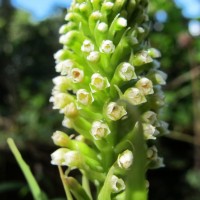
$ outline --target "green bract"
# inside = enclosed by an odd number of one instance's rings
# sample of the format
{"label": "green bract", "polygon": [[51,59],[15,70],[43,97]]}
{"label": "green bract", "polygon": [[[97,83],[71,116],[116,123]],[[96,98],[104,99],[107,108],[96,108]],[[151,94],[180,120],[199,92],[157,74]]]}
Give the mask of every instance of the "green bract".
{"label": "green bract", "polygon": [[[67,166],[69,171],[78,168],[82,174],[83,178],[82,184],[73,178],[68,176],[64,182],[68,199],[71,199],[70,192],[76,199],[121,200],[145,200],[147,196],[146,180],[145,176],[147,169],[163,166],[162,159],[158,157],[155,145],[156,138],[167,131],[167,125],[159,119],[159,112],[164,103],[164,97],[161,86],[166,83],[166,74],[160,70],[156,58],[160,57],[160,52],[150,46],[147,37],[149,30],[149,25],[147,13],[148,0],[74,0],[71,5],[65,18],[66,22],[60,29],[60,42],[64,47],[54,55],[56,62],[56,70],[59,74],[53,81],[55,85],[50,100],[53,104],[53,108],[58,110],[64,115],[63,126],[74,129],[78,137],[68,137],[64,132],[56,131],[52,137],[56,145],[62,147],[52,154],[52,164]],[[93,184],[97,189],[91,193],[89,184]]]}

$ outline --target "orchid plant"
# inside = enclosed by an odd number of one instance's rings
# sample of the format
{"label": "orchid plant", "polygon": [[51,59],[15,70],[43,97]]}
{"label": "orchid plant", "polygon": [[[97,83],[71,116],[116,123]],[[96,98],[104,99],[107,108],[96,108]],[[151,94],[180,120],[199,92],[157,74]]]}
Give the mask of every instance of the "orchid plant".
{"label": "orchid plant", "polygon": [[[53,80],[54,85],[50,99],[53,104],[53,109],[57,109],[63,116],[62,126],[66,127],[66,133],[70,129],[74,130],[74,134],[68,134],[59,130],[54,132],[52,138],[58,149],[51,154],[51,164],[57,165],[67,198],[69,200],[147,200],[149,183],[146,177],[147,170],[164,166],[162,158],[158,156],[156,145],[156,139],[167,132],[167,123],[161,120],[160,112],[165,103],[162,88],[166,83],[167,75],[161,69],[158,59],[161,55],[157,49],[151,47],[148,37],[150,30],[150,25],[147,12],[148,0],[73,0],[65,18],[66,22],[61,27],[59,31],[61,35],[59,41],[64,47],[54,54],[56,64],[55,69],[59,74]],[[31,173],[14,146],[13,142],[9,138],[8,142],[27,179],[36,199],[47,199],[39,189]],[[76,169],[76,173],[70,173]],[[37,191],[33,190],[36,186]]]}
{"label": "orchid plant", "polygon": [[[55,70],[60,74],[53,79],[54,86],[50,100],[53,104],[53,109],[58,109],[63,116],[62,125],[68,129],[73,129],[75,134],[71,135],[58,130],[52,136],[53,141],[59,148],[51,154],[51,163],[58,166],[68,200],[76,199],[81,200],[115,200],[147,200],[149,183],[146,179],[146,173],[148,169],[162,167],[164,162],[158,155],[156,144],[156,138],[167,132],[167,124],[160,119],[159,115],[164,102],[164,95],[161,86],[166,84],[166,74],[160,70],[160,64],[157,59],[162,55],[157,49],[151,47],[148,38],[150,27],[147,12],[148,0],[74,0],[65,17],[66,22],[61,27],[59,31],[61,35],[59,41],[64,47],[55,53],[56,64]],[[70,175],[72,170],[79,170],[81,177],[76,178]]]}

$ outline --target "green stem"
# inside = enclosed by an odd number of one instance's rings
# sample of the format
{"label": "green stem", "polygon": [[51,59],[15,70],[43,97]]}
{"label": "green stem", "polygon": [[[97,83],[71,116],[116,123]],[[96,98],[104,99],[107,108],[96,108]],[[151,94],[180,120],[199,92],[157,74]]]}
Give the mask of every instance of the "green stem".
{"label": "green stem", "polygon": [[65,181],[65,177],[62,169],[61,166],[58,166],[58,168],[61,180],[66,194],[67,200],[73,200],[72,196],[68,187],[68,186]]}

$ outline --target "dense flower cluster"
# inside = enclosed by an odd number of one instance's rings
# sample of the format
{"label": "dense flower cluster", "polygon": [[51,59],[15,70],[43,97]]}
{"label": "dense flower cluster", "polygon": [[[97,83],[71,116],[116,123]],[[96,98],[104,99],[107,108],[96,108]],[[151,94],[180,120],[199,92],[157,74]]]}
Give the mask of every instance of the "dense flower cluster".
{"label": "dense flower cluster", "polygon": [[135,164],[135,151],[133,130],[139,130],[141,127],[146,145],[146,162],[147,168],[162,166],[162,159],[158,157],[156,148],[153,143],[159,135],[163,134],[167,128],[167,124],[159,119],[159,110],[164,104],[164,97],[161,86],[166,83],[166,74],[159,69],[160,65],[156,58],[160,57],[160,52],[150,46],[147,40],[147,34],[149,30],[148,17],[146,13],[147,0],[109,0],[74,0],[65,18],[67,22],[61,26],[59,31],[61,35],[59,41],[64,47],[54,55],[56,62],[55,70],[60,74],[53,79],[54,86],[50,100],[53,104],[53,109],[58,109],[63,115],[63,126],[74,130],[79,134],[75,137],[69,136],[63,132],[57,130],[52,137],[54,143],[61,147],[51,154],[52,159],[51,163],[55,165],[67,166],[71,169],[78,168],[84,176],[97,187],[101,194],[105,184],[110,185],[109,194],[121,192],[125,194],[126,186],[127,171]]}

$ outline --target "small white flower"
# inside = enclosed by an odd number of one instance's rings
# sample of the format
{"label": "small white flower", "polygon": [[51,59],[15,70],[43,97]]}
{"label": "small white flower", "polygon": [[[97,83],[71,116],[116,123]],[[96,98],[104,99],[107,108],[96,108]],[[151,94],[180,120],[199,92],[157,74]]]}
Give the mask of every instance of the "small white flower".
{"label": "small white flower", "polygon": [[54,55],[54,59],[57,61],[55,62],[61,61],[64,54],[64,50],[62,49],[60,50],[58,50]]}
{"label": "small white flower", "polygon": [[134,159],[133,154],[130,150],[125,150],[123,153],[118,156],[117,162],[119,167],[125,169],[127,169],[132,165],[133,161],[133,157]]}
{"label": "small white flower", "polygon": [[71,71],[70,77],[72,78],[73,82],[77,83],[82,82],[84,77],[84,74],[83,70],[77,68],[73,68]]}
{"label": "small white flower", "polygon": [[91,51],[87,57],[87,60],[91,62],[98,62],[100,58],[100,53],[97,51],[92,51],[92,53]]}
{"label": "small white flower", "polygon": [[127,25],[127,20],[125,18],[121,17],[120,16],[117,20],[117,25],[120,27],[126,27]]}
{"label": "small white flower", "polygon": [[150,124],[144,123],[142,125],[145,138],[148,140],[149,139],[156,139],[155,135],[156,133],[156,128]]}
{"label": "small white flower", "polygon": [[157,116],[155,112],[151,111],[146,111],[142,116],[142,118],[145,123],[154,124],[157,120]]}
{"label": "small white flower", "polygon": [[65,116],[62,122],[62,126],[66,127],[67,128],[73,128],[73,124],[71,120],[72,119],[70,119],[66,117]]}
{"label": "small white flower", "polygon": [[65,115],[66,116],[70,118],[73,118],[77,116],[78,112],[78,110],[76,106],[72,101],[71,103],[67,104],[63,109],[62,111]]}
{"label": "small white flower", "polygon": [[147,78],[143,77],[144,78],[139,79],[136,84],[136,87],[145,95],[153,94],[154,93],[153,88],[153,86],[152,81]]}
{"label": "small white flower", "polygon": [[91,130],[91,134],[94,138],[96,140],[102,140],[100,139],[104,138],[111,133],[110,129],[109,129],[108,125],[100,121],[97,121],[93,122]]}
{"label": "small white flower", "polygon": [[69,151],[65,153],[64,156],[64,162],[63,162],[65,165],[70,167],[73,168],[81,167],[81,166],[83,163],[83,159],[81,155],[78,151]]}
{"label": "small white flower", "polygon": [[59,41],[61,44],[69,44],[74,36],[74,31],[70,31],[65,34],[60,36]]}
{"label": "small white flower", "polygon": [[103,41],[100,48],[100,52],[108,54],[113,53],[115,49],[115,46],[111,40],[103,40]]}
{"label": "small white flower", "polygon": [[133,64],[134,66],[138,66],[152,62],[154,60],[148,55],[148,51],[143,50],[143,51],[140,52],[135,55],[133,59]]}
{"label": "small white flower", "polygon": [[134,105],[138,105],[146,102],[147,101],[145,97],[141,91],[137,88],[133,88],[135,87],[131,88],[130,88],[125,91],[124,95],[125,99],[126,99],[131,103]]}
{"label": "small white flower", "polygon": [[108,118],[114,121],[116,121],[120,119],[127,114],[127,113],[123,106],[116,104],[118,103],[112,102],[110,103],[109,103],[106,109],[106,114]]}
{"label": "small white flower", "polygon": [[58,93],[56,94],[50,98],[50,102],[53,102],[53,109],[58,109],[62,110],[66,105],[72,102],[73,98],[71,95],[64,93]]}
{"label": "small white flower", "polygon": [[94,51],[94,44],[89,40],[84,40],[84,41],[81,47],[81,51],[83,52],[90,53],[92,51]]}
{"label": "small white flower", "polygon": [[138,29],[137,27],[138,31],[140,34],[145,32],[144,28],[142,27],[138,27]]}
{"label": "small white flower", "polygon": [[97,90],[102,90],[110,86],[110,85],[106,77],[101,76],[99,73],[94,73],[91,78],[91,83],[90,85],[93,92],[95,92]]}
{"label": "small white flower", "polygon": [[108,25],[104,22],[102,22],[98,24],[97,29],[101,32],[106,32],[108,29]]}
{"label": "small white flower", "polygon": [[67,134],[61,131],[55,131],[52,136],[53,137],[51,137],[55,145],[63,147],[66,147],[67,146],[69,142],[69,138]]}
{"label": "small white flower", "polygon": [[64,155],[65,155],[66,152],[67,154],[68,149],[64,148],[60,148],[58,149],[51,154],[51,164],[54,165],[65,165],[64,161],[65,161]]}
{"label": "small white flower", "polygon": [[87,3],[85,2],[84,2],[80,4],[79,7],[80,11],[83,12],[87,11],[88,7]]}
{"label": "small white flower", "polygon": [[122,191],[125,190],[125,186],[126,188],[124,181],[120,178],[116,177],[118,176],[112,175],[111,179],[111,183],[109,184],[111,184],[111,188],[113,193],[117,193]]}
{"label": "small white flower", "polygon": [[60,75],[68,75],[69,74],[71,70],[74,65],[73,61],[69,59],[67,59],[67,60],[59,62],[55,67],[57,73],[58,72],[62,74]]}
{"label": "small white flower", "polygon": [[161,57],[161,52],[157,49],[153,48],[149,48],[151,49],[148,49],[148,54],[153,58],[157,58]]}
{"label": "small white flower", "polygon": [[136,79],[137,77],[135,73],[135,69],[134,68],[130,63],[124,62],[120,67],[119,72],[119,76],[123,79],[121,80],[128,81],[129,81],[133,79]]}
{"label": "small white flower", "polygon": [[76,96],[77,94],[77,101],[84,105],[88,105],[92,104],[92,103],[94,100],[91,94],[91,92],[90,94],[87,90],[83,89],[80,89],[78,90]]}

